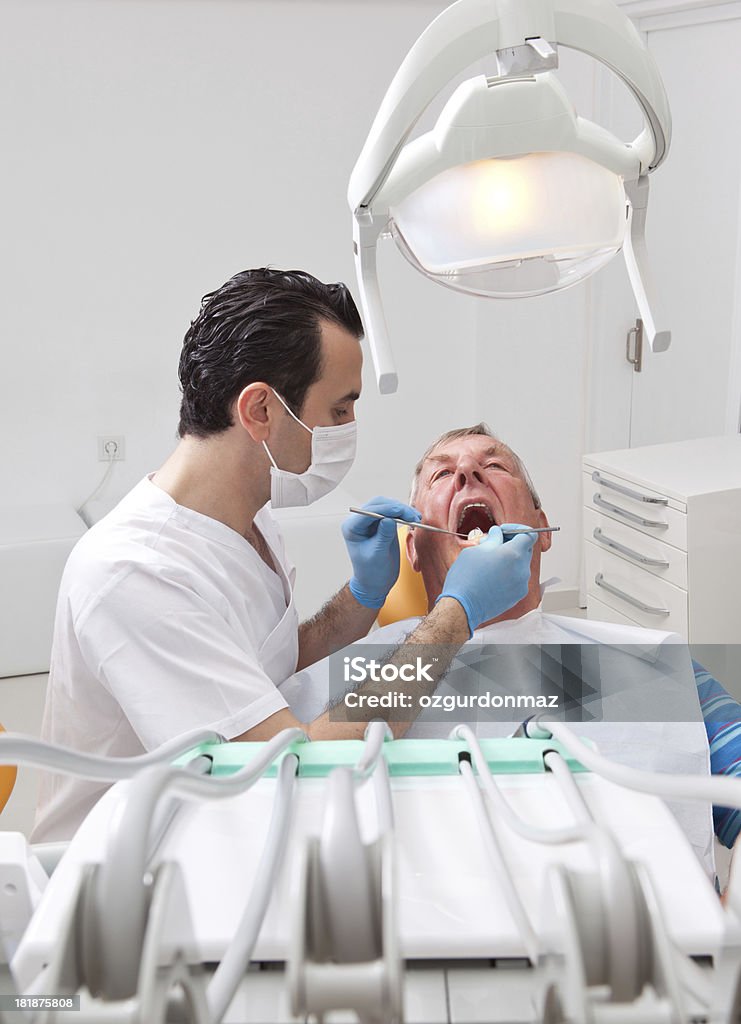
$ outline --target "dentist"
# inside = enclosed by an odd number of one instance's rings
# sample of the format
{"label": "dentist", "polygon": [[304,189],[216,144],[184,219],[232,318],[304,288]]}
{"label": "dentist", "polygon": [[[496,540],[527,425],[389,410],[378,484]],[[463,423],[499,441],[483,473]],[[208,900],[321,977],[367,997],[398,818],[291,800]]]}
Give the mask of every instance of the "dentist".
{"label": "dentist", "polygon": [[[291,593],[294,575],[269,507],[304,506],[332,490],[348,472],[355,456],[355,402],[360,398],[362,324],[351,296],[344,284],[323,284],[305,272],[258,269],[240,273],[207,296],[185,337],[178,370],[182,392],[178,446],[160,469],[144,479],[78,543],[67,564],[60,588],[42,737],[52,742],[106,756],[133,756],[192,730],[209,728],[232,740],[266,740],[287,726],[301,725],[312,739],[361,737],[366,723],[330,720],[328,711],[306,725],[298,722],[278,688],[293,672],[366,635],[399,572],[396,524],[353,514],[342,527],[354,575],[314,618],[300,625]],[[444,644],[455,652],[479,625],[518,603],[527,591],[534,536],[520,535],[505,544],[496,526],[489,541],[461,553],[447,575],[442,597],[409,638],[410,642]],[[47,775],[42,780],[34,841],[68,839],[106,787],[98,783]],[[420,514],[404,504],[379,497],[365,507],[413,522]]]}

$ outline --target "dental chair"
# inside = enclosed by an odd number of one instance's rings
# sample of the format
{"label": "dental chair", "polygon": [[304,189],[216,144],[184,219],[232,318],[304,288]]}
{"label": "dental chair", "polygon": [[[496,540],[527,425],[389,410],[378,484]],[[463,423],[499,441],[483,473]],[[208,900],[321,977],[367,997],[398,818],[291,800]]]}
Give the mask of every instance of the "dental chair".
{"label": "dental chair", "polygon": [[[7,804],[13,790],[17,775],[17,768],[14,766],[0,766],[0,815]],[[4,726],[0,723],[0,732],[5,731]]]}
{"label": "dental chair", "polygon": [[400,569],[399,576],[378,614],[378,626],[384,626],[410,617],[423,616],[428,613],[428,602],[421,573],[414,571],[406,555],[406,538],[409,528],[399,525],[398,532],[400,551]]}

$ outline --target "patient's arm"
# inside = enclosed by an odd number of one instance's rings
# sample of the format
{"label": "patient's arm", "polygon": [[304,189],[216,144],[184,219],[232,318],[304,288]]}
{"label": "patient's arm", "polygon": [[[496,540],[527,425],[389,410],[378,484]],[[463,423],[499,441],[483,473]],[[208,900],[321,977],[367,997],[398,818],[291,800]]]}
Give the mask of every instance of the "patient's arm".
{"label": "patient's arm", "polygon": [[[709,743],[712,774],[724,774],[741,778],[741,704],[730,695],[701,665],[693,661],[693,665],[703,717]],[[741,810],[713,806],[714,831],[720,842],[728,848],[733,847],[741,829]]]}
{"label": "patient's arm", "polygon": [[377,609],[369,608],[362,605],[354,598],[347,583],[324,606],[314,617],[299,626],[299,656],[297,666],[298,671],[322,659],[367,635],[378,613]]}
{"label": "patient's arm", "polygon": [[[469,638],[468,619],[460,604],[452,598],[443,598],[397,650],[385,660],[384,664],[403,664],[413,660],[417,653],[415,645],[425,644],[425,661],[428,665],[431,681],[398,683],[368,682],[357,687],[356,694],[368,696],[382,696],[391,690],[403,690],[413,698],[417,708],[419,696],[433,693],[459,649]],[[326,711],[308,724],[300,723],[288,708],[279,711],[235,739],[235,741],[267,740],[282,730],[292,726],[302,728],[312,740],[362,739],[369,721],[382,717],[388,721],[395,738],[401,737],[411,726],[413,719],[406,721],[392,721],[393,711],[379,708],[364,708],[358,720],[348,720],[347,708],[342,704]]]}
{"label": "patient's arm", "polygon": [[[390,691],[401,692],[412,703],[407,706],[419,712],[419,698],[433,694],[461,646],[469,639],[468,619],[465,612],[456,599],[443,598],[409,635],[399,647],[383,661],[384,665],[409,665],[419,654],[419,645],[423,645],[425,666],[430,677],[429,681],[419,677],[415,681],[402,683],[366,682],[352,691],[362,697],[383,696]],[[395,738],[401,738],[412,725],[415,715],[411,710],[402,721],[394,719],[394,710],[367,706],[361,712],[349,710],[341,700],[309,724],[307,732],[312,740],[340,738],[363,738],[368,722],[381,717],[387,721]]]}

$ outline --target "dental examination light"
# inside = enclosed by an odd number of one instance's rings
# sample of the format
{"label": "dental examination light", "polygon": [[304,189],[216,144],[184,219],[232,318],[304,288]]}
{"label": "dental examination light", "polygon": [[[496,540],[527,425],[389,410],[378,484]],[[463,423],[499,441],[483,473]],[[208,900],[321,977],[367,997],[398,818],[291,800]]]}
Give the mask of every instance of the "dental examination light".
{"label": "dental examination light", "polygon": [[[354,216],[354,247],[360,299],[381,394],[395,392],[398,380],[388,339],[377,274],[378,238],[392,236],[408,261],[430,279],[465,293],[501,298],[535,296],[571,286],[601,268],[622,248],[646,336],[654,352],[669,348],[670,334],[656,312],[645,247],[648,176],[666,157],[672,132],[669,105],[656,65],[630,20],[609,0],[458,0],[430,24],[408,53],[388,89],[349,181],[348,200]],[[644,128],[632,142],[623,142],[599,125],[578,116],[553,71],[558,65],[558,46],[581,51],[608,67],[627,85],[643,112]],[[412,128],[439,92],[474,61],[494,55],[498,73],[465,80],[450,96],[433,130],[407,143]]]}

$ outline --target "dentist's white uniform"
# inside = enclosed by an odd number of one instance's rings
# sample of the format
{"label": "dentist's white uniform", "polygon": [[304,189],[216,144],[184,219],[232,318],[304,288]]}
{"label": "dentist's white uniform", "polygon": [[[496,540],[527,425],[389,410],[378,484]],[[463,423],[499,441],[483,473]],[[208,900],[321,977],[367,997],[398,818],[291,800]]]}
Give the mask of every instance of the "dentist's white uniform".
{"label": "dentist's white uniform", "polygon": [[[211,729],[231,740],[288,705],[276,687],[295,672],[298,655],[298,619],[292,595],[295,570],[287,562],[282,537],[266,507],[254,519],[269,547],[277,571],[272,571],[246,539],[222,523],[179,505],[147,477],[80,541],[69,560],[60,590],[42,739],[104,756],[131,756],[151,750],[172,737],[198,729]],[[70,837],[107,785],[63,776],[43,776],[33,841],[45,842]]]}

